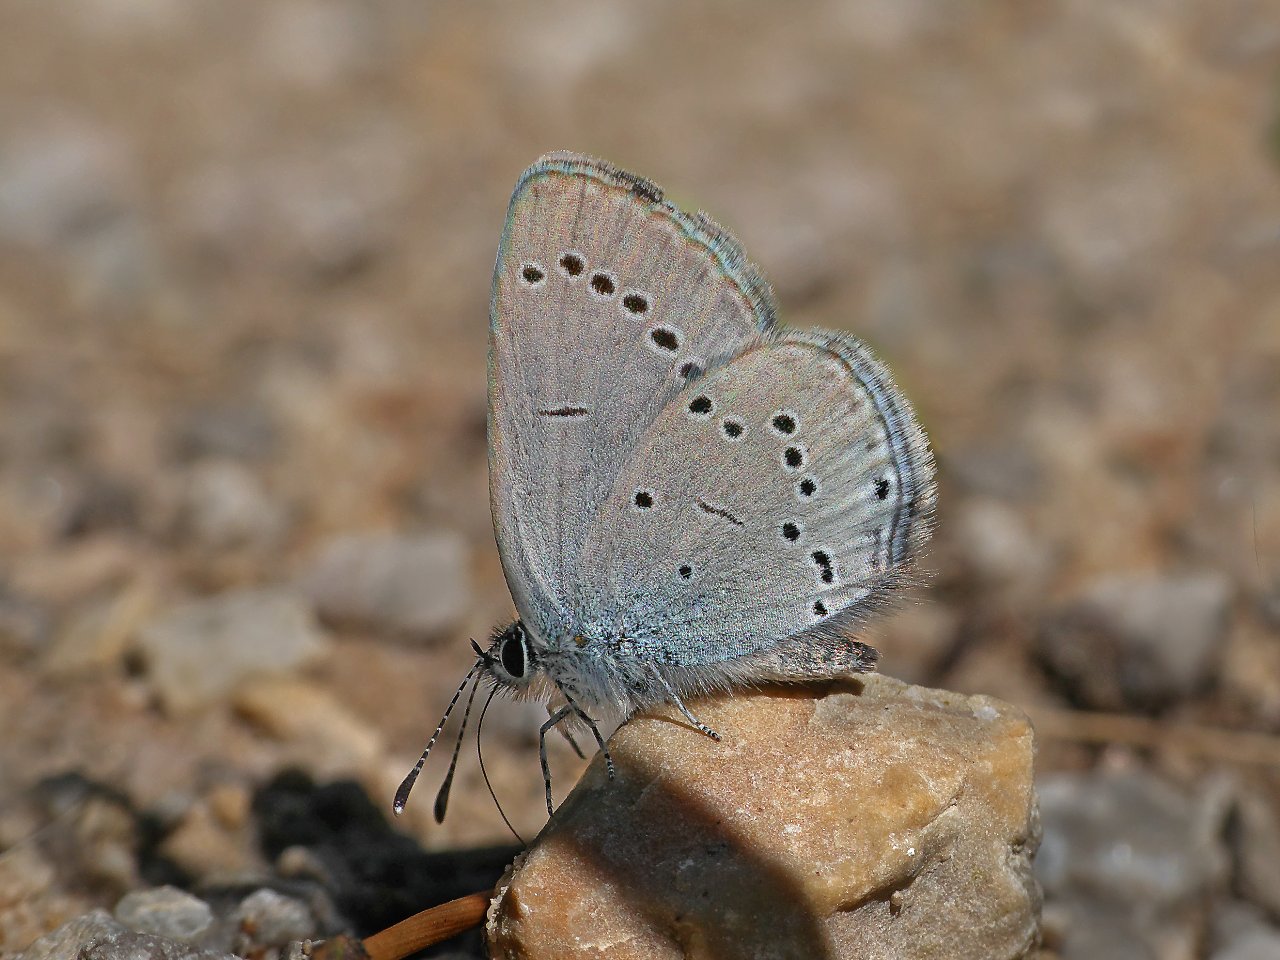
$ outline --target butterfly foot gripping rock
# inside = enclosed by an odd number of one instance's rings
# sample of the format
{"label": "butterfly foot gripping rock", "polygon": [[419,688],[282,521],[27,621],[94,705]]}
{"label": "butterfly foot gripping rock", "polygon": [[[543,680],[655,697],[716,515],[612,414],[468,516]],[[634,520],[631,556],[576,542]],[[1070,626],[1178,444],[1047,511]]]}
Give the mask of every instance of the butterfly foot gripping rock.
{"label": "butterfly foot gripping rock", "polygon": [[487,925],[494,957],[571,958],[856,957],[1016,958],[1026,956],[1037,940],[1040,895],[1030,867],[1039,838],[1032,774],[1034,743],[1028,720],[1013,707],[987,697],[969,697],[869,675],[864,681],[822,689],[781,689],[697,702],[696,714],[725,734],[720,745],[693,734],[674,707],[632,720],[609,741],[618,776],[610,783],[598,761],[500,885]]}

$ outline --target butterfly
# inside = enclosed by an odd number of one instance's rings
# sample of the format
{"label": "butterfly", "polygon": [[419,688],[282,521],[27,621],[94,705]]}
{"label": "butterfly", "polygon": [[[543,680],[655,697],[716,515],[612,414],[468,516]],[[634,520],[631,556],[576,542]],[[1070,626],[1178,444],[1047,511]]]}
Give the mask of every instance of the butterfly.
{"label": "butterfly", "polygon": [[[519,619],[496,632],[463,680],[421,758],[395,796],[398,813],[464,689],[471,683],[462,729],[481,681],[501,691],[552,703],[539,737],[548,812],[553,809],[545,736],[568,723],[591,730],[612,776],[613,763],[597,724],[668,701],[702,734],[720,739],[685,703],[701,694],[769,682],[801,682],[851,676],[873,669],[879,654],[851,634],[906,583],[931,531],[936,499],[932,453],[915,415],[883,364],[849,333],[791,329],[778,323],[771,290],[734,238],[705,215],[682,213],[654,183],[583,155],[554,152],[524,170],[513,192],[498,250],[490,308],[488,433],[491,503],[498,551]],[[458,751],[457,746],[435,812],[442,819]]]}

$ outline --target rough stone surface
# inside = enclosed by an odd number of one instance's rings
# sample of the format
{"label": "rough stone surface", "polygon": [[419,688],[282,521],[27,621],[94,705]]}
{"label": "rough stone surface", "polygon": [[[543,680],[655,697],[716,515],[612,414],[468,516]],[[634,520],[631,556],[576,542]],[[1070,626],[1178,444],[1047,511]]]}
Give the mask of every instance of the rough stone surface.
{"label": "rough stone surface", "polygon": [[1105,771],[1087,774],[1059,774],[1043,778],[1038,786],[1044,834],[1036,869],[1047,897],[1063,911],[1061,956],[1066,960],[1155,956],[1195,956],[1195,944],[1202,938],[1209,902],[1225,883],[1229,859],[1221,838],[1229,806],[1229,792],[1222,783],[1189,794],[1143,771]]}
{"label": "rough stone surface", "polygon": [[1212,955],[1212,960],[1274,960],[1280,956],[1280,928],[1250,930],[1234,940],[1225,947]]}
{"label": "rough stone surface", "polygon": [[609,743],[619,775],[610,783],[599,758],[501,886],[487,925],[490,947],[496,957],[724,958],[728,957],[991,958],[1027,956],[1037,937],[1040,895],[1030,867],[1039,836],[1032,783],[1033,733],[1020,712],[998,701],[921,688],[875,675],[829,691],[770,691],[697,703],[695,713],[725,737],[719,745],[696,733],[672,712],[632,720]]}
{"label": "rough stone surface", "polygon": [[290,592],[279,590],[242,590],[191,603],[174,610],[142,631],[138,643],[147,663],[148,676],[167,711],[181,714],[223,700],[248,678],[262,675],[287,673],[317,660],[326,650],[326,641],[304,603]]}
{"label": "rough stone surface", "polygon": [[234,698],[235,707],[242,716],[273,737],[283,741],[302,745],[317,768],[331,767],[337,770],[367,767],[383,754],[383,738],[373,726],[324,687],[301,680],[285,678],[265,678],[244,685]]}
{"label": "rough stone surface", "polygon": [[82,946],[128,933],[127,929],[104,910],[96,910],[71,920],[32,943],[18,957],[22,960],[60,960],[76,957]]}
{"label": "rough stone surface", "polygon": [[304,587],[324,620],[414,637],[435,635],[454,624],[466,609],[471,594],[467,552],[461,539],[453,534],[437,533],[408,537],[389,535],[353,535],[337,538],[326,547],[304,579]]}
{"label": "rough stone surface", "polygon": [[99,909],[82,915],[29,945],[24,956],[35,960],[96,957],[102,960],[217,960],[230,955],[266,960],[276,960],[291,941],[322,939],[348,927],[325,892],[313,883],[281,883],[282,889],[265,887],[246,893],[246,883],[207,887],[205,900],[168,885],[129,892],[117,904],[114,917]]}
{"label": "rough stone surface", "polygon": [[1232,588],[1225,577],[1214,573],[1181,576],[1109,575],[1091,583],[1051,621],[1040,637],[1040,652],[1045,661],[1070,687],[1074,695],[1090,706],[1105,709],[1155,709],[1194,693],[1212,683],[1225,631]]}
{"label": "rough stone surface", "polygon": [[1280,927],[1275,926],[1264,912],[1253,904],[1233,899],[1221,900],[1212,915],[1203,955],[1213,960],[1267,960],[1280,956]]}
{"label": "rough stone surface", "polygon": [[293,941],[298,941],[317,935],[319,929],[316,918],[308,904],[297,898],[284,895],[274,890],[264,888],[251,894],[243,900],[233,915],[239,929],[252,931],[254,942],[260,946],[282,947]]}
{"label": "rough stone surface", "polygon": [[1238,798],[1237,811],[1236,866],[1239,891],[1244,897],[1280,918],[1280,799],[1265,796],[1259,791],[1246,791]]}
{"label": "rough stone surface", "polygon": [[105,910],[97,910],[72,920],[36,941],[18,956],[17,960],[233,960],[230,954],[197,948],[185,943],[150,934],[134,932],[115,920]]}
{"label": "rough stone surface", "polygon": [[288,518],[283,506],[270,496],[257,474],[235,461],[203,461],[192,468],[183,488],[174,525],[179,536],[192,539],[204,546],[215,549],[269,545],[278,540],[286,529]]}
{"label": "rough stone surface", "polygon": [[135,891],[125,895],[115,907],[114,916],[123,924],[136,932],[152,934],[186,942],[194,942],[209,930],[214,918],[209,905],[195,896],[170,885],[146,890]]}
{"label": "rough stone surface", "polygon": [[190,876],[209,878],[233,877],[265,869],[251,830],[226,824],[211,810],[208,802],[202,800],[195,803],[182,815],[158,847],[158,852]]}

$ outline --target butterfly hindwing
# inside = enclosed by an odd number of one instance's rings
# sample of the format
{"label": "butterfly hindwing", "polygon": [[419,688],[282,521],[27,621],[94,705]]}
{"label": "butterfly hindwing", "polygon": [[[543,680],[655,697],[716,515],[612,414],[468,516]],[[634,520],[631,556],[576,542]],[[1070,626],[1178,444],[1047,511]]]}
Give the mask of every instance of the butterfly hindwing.
{"label": "butterfly hindwing", "polygon": [[752,674],[751,663],[774,665],[765,673],[780,674],[778,650],[802,640],[821,652],[823,640],[848,645],[845,632],[898,585],[928,536],[934,501],[933,467],[925,436],[882,365],[853,337],[836,333],[778,331],[679,392],[640,439],[596,517],[583,555],[602,630],[627,639],[623,651],[667,665],[677,678],[682,669],[728,664],[729,673]]}

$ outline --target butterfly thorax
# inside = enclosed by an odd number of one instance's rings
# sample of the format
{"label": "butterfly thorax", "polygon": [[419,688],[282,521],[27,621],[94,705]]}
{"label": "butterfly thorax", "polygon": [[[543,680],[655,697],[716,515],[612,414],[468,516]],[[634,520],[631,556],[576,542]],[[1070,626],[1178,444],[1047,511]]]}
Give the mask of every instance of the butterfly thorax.
{"label": "butterfly thorax", "polygon": [[642,706],[664,699],[653,667],[635,643],[609,629],[564,627],[550,630],[544,638],[519,619],[494,635],[492,644],[484,655],[485,667],[492,680],[523,699],[572,701],[586,711],[623,718]]}

